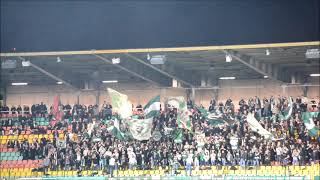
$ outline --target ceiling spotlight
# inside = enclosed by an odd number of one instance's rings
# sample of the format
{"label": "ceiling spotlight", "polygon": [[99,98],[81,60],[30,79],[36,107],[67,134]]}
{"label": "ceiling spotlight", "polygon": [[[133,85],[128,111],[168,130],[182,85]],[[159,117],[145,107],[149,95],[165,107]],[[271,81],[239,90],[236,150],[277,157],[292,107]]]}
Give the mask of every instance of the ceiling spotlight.
{"label": "ceiling spotlight", "polygon": [[265,75],[264,78],[267,79],[269,77]]}
{"label": "ceiling spotlight", "polygon": [[18,83],[11,83],[11,85],[15,86],[19,86],[28,85],[28,83],[22,82]]}
{"label": "ceiling spotlight", "polygon": [[118,81],[116,80],[104,80],[106,81],[102,81],[102,83],[118,83]]}
{"label": "ceiling spotlight", "polygon": [[57,63],[60,63],[61,62],[61,58],[59,57],[57,57]]}
{"label": "ceiling spotlight", "polygon": [[234,77],[221,77],[218,79],[225,80],[232,80],[237,78]]}
{"label": "ceiling spotlight", "polygon": [[120,58],[119,57],[117,58],[112,58],[112,64],[119,64],[120,62]]}
{"label": "ceiling spotlight", "polygon": [[266,49],[266,54],[268,57],[271,53],[269,49]]}
{"label": "ceiling spotlight", "polygon": [[230,54],[226,54],[225,59],[226,57],[226,62],[232,62],[232,56]]}
{"label": "ceiling spotlight", "polygon": [[30,61],[26,60],[23,60],[22,62],[22,66],[25,67],[29,67],[30,65]]}
{"label": "ceiling spotlight", "polygon": [[159,65],[164,64],[166,60],[166,56],[164,55],[154,55],[150,57],[150,64]]}
{"label": "ceiling spotlight", "polygon": [[63,82],[59,81],[56,83],[59,85],[63,84]]}
{"label": "ceiling spotlight", "polygon": [[320,77],[320,74],[310,74],[311,77]]}

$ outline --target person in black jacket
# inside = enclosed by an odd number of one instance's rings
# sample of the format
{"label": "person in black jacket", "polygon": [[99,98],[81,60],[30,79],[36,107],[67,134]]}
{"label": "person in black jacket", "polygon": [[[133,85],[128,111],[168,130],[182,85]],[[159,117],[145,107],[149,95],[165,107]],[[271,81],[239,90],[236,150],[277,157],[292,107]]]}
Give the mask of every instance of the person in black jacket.
{"label": "person in black jacket", "polygon": [[17,112],[17,110],[15,106],[12,106],[10,110],[12,115],[15,115]]}

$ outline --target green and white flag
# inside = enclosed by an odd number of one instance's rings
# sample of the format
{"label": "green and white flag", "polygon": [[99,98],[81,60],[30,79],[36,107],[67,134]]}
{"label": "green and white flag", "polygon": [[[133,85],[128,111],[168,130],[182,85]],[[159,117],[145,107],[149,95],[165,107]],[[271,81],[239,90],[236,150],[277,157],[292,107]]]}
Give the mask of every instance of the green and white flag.
{"label": "green and white flag", "polygon": [[309,135],[312,136],[317,136],[318,134],[319,129],[315,126],[313,119],[313,118],[318,116],[319,112],[302,112],[302,119],[305,125],[309,132]]}
{"label": "green and white flag", "polygon": [[173,138],[174,142],[174,143],[181,144],[183,141],[183,130],[181,129],[175,129],[175,130],[171,132],[171,137]]}
{"label": "green and white flag", "polygon": [[216,113],[212,113],[201,107],[195,106],[195,107],[201,114],[209,123],[209,124],[213,126],[217,126],[225,123],[232,123],[228,120],[224,119],[223,115],[221,114]]}
{"label": "green and white flag", "polygon": [[133,138],[138,140],[140,141],[145,140],[149,140],[152,135],[151,134],[152,127],[153,123],[153,116],[152,118],[144,119],[132,119],[128,121],[127,121],[129,128],[130,131]]}
{"label": "green and white flag", "polygon": [[177,108],[177,119],[178,127],[181,128],[188,129],[190,132],[191,130],[191,125],[192,127],[191,121],[189,115],[189,114],[186,103],[184,99],[184,97],[180,96],[178,97],[169,97],[167,100],[166,104],[171,106]]}
{"label": "green and white flag", "polygon": [[120,127],[119,121],[116,117],[113,122],[113,126],[111,126],[108,128],[106,129],[109,131],[117,138],[121,140],[124,140],[125,138],[125,136],[123,132],[121,132]]}
{"label": "green and white flag", "polygon": [[289,97],[288,102],[288,106],[281,115],[281,113],[280,112],[279,118],[282,120],[287,120],[291,117],[293,110],[293,101],[292,97]]}
{"label": "green and white flag", "polygon": [[120,115],[120,117],[124,119],[130,117],[132,114],[132,105],[128,99],[127,95],[123,94],[120,93],[110,88],[107,88],[108,92],[111,99],[112,108]]}
{"label": "green and white flag", "polygon": [[146,118],[150,118],[152,117],[159,116],[160,114],[160,97],[159,95],[155,97],[148,102],[143,109],[144,111],[144,115],[145,113]]}
{"label": "green and white flag", "polygon": [[270,132],[263,128],[259,122],[258,122],[254,116],[254,114],[250,113],[247,116],[247,121],[252,131],[256,132],[262,136],[263,136],[267,139],[271,138],[273,136]]}

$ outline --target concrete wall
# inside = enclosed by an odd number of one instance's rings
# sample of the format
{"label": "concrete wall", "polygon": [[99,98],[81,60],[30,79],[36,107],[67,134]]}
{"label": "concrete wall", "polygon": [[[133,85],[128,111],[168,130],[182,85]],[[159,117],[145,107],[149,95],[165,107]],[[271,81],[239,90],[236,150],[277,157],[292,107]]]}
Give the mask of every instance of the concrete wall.
{"label": "concrete wall", "polygon": [[[87,91],[75,92],[63,85],[49,86],[35,86],[30,85],[26,86],[7,86],[7,105],[30,105],[36,103],[44,102],[45,104],[50,105],[53,103],[53,96],[60,95],[63,104],[67,103],[72,104],[76,103],[79,94],[79,103],[88,105],[96,103],[96,99],[97,91]],[[261,80],[224,80],[219,82],[218,101],[224,101],[229,97],[233,99],[236,104],[242,98],[247,99],[254,96],[257,96],[261,98],[266,97],[282,95],[287,96],[303,96],[303,91],[301,87],[291,87],[283,88],[280,83],[266,79]],[[162,103],[167,96],[182,96],[186,97],[187,93],[186,89],[178,88],[157,88],[144,83],[140,84],[113,85],[108,87],[113,88],[123,93],[128,95],[130,101],[135,105],[139,103],[145,104],[153,97],[160,94]],[[208,107],[210,100],[214,95],[214,89],[197,89],[195,92],[195,102],[198,104],[202,104],[206,107]],[[320,93],[319,87],[309,87],[308,93],[308,97],[319,99]],[[107,86],[104,86],[100,92],[100,96],[99,101],[101,105],[105,101],[110,101],[106,90]],[[315,84],[319,84],[319,79],[315,79],[313,83]]]}

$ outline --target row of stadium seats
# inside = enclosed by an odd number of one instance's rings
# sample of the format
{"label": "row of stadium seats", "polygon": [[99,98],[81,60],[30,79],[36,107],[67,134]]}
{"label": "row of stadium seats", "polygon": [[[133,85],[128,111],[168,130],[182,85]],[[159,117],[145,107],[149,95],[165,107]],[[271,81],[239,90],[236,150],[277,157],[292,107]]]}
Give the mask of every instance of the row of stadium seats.
{"label": "row of stadium seats", "polygon": [[43,160],[12,160],[14,161],[8,160],[4,160],[2,161],[1,162],[0,166],[1,172],[3,169],[10,168],[36,168],[42,165],[43,164]]}
{"label": "row of stadium seats", "polygon": [[[51,134],[54,133],[54,130],[51,130],[47,129],[47,126],[39,126],[39,128],[43,128],[45,131],[45,134]],[[8,127],[4,127],[2,128],[7,129],[9,130],[5,130],[3,135],[1,136],[8,136],[10,135],[10,131],[11,127],[9,125]],[[27,135],[32,134],[32,131],[31,130],[27,128],[27,130],[23,130],[21,131],[21,135]],[[72,129],[70,125],[67,130],[68,132],[72,132]],[[62,130],[58,130],[59,133],[61,133],[64,131]],[[44,134],[44,133],[39,133],[39,132],[36,134]]]}
{"label": "row of stadium seats", "polygon": [[18,150],[18,148],[9,148],[8,149],[7,144],[0,144],[0,152],[17,152]]}
{"label": "row of stadium seats", "polygon": [[[275,171],[263,170],[193,170],[191,174],[195,176],[212,175],[257,175],[261,176],[276,175],[299,175],[303,176],[306,175],[315,176],[319,176],[320,172],[318,169],[310,168],[313,166],[309,166],[304,170],[290,171],[279,170]],[[14,168],[12,169],[1,169],[0,172],[2,176],[19,176],[23,177],[38,176],[43,176],[43,172],[32,172],[32,168]],[[114,172],[114,176],[127,176],[156,175],[165,175],[165,173],[171,173],[170,171],[160,170],[119,170]],[[49,176],[77,176],[77,171],[48,171]],[[94,173],[97,173],[99,175],[103,175],[103,171],[93,171],[87,170],[89,171],[83,171],[80,173],[84,176],[90,176]],[[186,175],[186,170],[178,170],[178,174],[182,175]]]}
{"label": "row of stadium seats", "polygon": [[23,158],[23,156],[1,156],[0,158],[1,162],[3,160],[11,160],[9,161],[22,160]]}
{"label": "row of stadium seats", "polygon": [[[12,140],[16,140],[20,142],[25,140],[25,139],[30,143],[31,143],[35,140],[41,141],[41,138],[45,138],[50,140],[51,142],[54,138],[54,135],[52,134],[42,134],[36,135],[30,134],[32,135],[16,135],[4,136],[0,136],[0,144],[4,145],[8,143],[8,141]],[[63,134],[59,134],[59,139],[64,139],[65,135]]]}
{"label": "row of stadium seats", "polygon": [[[35,119],[34,121],[36,126],[48,126],[50,121],[48,120],[50,119],[46,119],[42,118],[43,119]],[[11,120],[11,124],[17,126],[22,125],[21,123],[21,119],[20,121],[17,117],[16,119],[9,119]],[[0,119],[0,124],[1,126],[5,126],[7,124],[5,124],[8,119]]]}
{"label": "row of stadium seats", "polygon": [[23,159],[22,155],[21,157],[19,152],[0,152],[0,158],[1,162],[3,160],[21,160]]}

